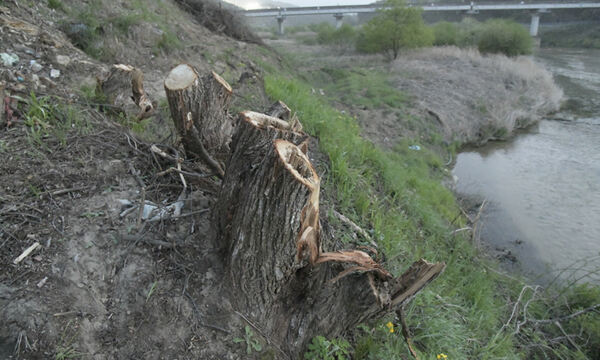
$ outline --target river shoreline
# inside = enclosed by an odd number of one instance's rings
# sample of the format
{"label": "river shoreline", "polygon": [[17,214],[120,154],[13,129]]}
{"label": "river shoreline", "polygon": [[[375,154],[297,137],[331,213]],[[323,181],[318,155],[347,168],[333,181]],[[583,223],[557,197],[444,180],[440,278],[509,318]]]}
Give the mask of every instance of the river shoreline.
{"label": "river shoreline", "polygon": [[508,141],[491,143],[483,147],[464,147],[453,165],[454,191],[458,198],[468,204],[486,198],[490,206],[482,217],[486,224],[482,232],[483,239],[493,256],[500,257],[505,268],[523,274],[534,282],[542,284],[553,279],[556,274],[567,268],[560,278],[574,278],[593,283],[599,282],[593,272],[600,264],[589,256],[600,250],[593,240],[598,238],[600,231],[594,219],[600,216],[600,190],[597,185],[600,180],[600,158],[596,155],[599,149],[596,139],[599,134],[600,118],[592,115],[600,108],[597,100],[589,95],[600,87],[600,75],[595,64],[594,51],[541,49],[536,60],[551,70],[571,103],[581,104],[578,108],[565,107],[558,113],[523,131],[519,131]]}

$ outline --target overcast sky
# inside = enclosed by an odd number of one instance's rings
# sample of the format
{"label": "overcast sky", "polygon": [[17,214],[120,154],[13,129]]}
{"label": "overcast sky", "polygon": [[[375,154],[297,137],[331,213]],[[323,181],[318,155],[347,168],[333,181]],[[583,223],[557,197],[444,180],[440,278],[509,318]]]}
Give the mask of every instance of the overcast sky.
{"label": "overcast sky", "polygon": [[[368,4],[374,2],[374,0],[279,0],[281,2],[289,3],[298,6],[315,6],[338,5],[353,5]],[[246,9],[256,8],[260,8],[265,6],[261,6],[261,0],[226,0],[226,1]],[[265,2],[267,3],[270,1],[266,0]],[[277,2],[277,0],[273,1]]]}

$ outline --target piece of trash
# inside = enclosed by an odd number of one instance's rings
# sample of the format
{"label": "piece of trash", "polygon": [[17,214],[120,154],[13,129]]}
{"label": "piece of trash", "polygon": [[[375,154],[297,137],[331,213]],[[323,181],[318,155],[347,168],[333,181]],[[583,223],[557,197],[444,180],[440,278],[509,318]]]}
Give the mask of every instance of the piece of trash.
{"label": "piece of trash", "polygon": [[17,79],[19,82],[24,82],[25,80],[22,76],[18,76]]}
{"label": "piece of trash", "polygon": [[[176,201],[166,206],[159,205],[150,201],[145,201],[141,217],[144,220],[151,221],[157,221],[174,217],[179,217],[187,199],[187,193],[184,189]],[[130,201],[126,199],[120,199],[116,200],[121,204],[121,210],[120,217],[124,217],[133,212],[139,213],[139,204]]]}
{"label": "piece of trash", "polygon": [[42,70],[43,66],[40,64],[35,60],[31,60],[30,62],[30,66],[33,72],[38,72]]}
{"label": "piece of trash", "polygon": [[418,151],[422,149],[421,148],[419,145],[412,145],[408,147],[410,148],[409,149]]}
{"label": "piece of trash", "polygon": [[37,283],[37,287],[40,288],[44,286],[48,279],[48,277],[45,277]]}
{"label": "piece of trash", "polygon": [[12,66],[19,62],[19,58],[16,54],[0,53],[0,57],[4,66]]}
{"label": "piece of trash", "polygon": [[53,78],[58,78],[60,75],[60,70],[56,69],[51,69],[50,73],[50,77]]}
{"label": "piece of trash", "polygon": [[13,264],[17,264],[20,262],[32,252],[37,248],[41,246],[40,245],[39,242],[35,242],[35,243],[23,251],[23,253],[13,261]]}

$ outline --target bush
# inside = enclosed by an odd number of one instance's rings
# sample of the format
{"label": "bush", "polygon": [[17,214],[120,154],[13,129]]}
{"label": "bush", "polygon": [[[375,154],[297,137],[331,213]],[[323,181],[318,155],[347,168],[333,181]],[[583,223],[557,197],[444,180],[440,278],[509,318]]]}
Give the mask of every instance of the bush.
{"label": "bush", "polygon": [[396,59],[402,49],[415,48],[432,45],[434,38],[433,30],[425,25],[421,15],[421,9],[410,7],[406,7],[402,0],[388,0],[385,4],[388,8],[380,11],[378,15],[365,24],[357,39],[357,50],[361,52],[370,53],[384,53],[394,59]]}
{"label": "bush", "polygon": [[337,48],[341,50],[355,46],[356,32],[353,27],[347,24],[343,24],[339,29],[334,29],[330,24],[324,24],[327,26],[321,26],[317,35],[317,41],[319,44],[330,45]]}
{"label": "bush", "polygon": [[476,45],[480,34],[483,30],[483,24],[476,20],[472,18],[465,18],[458,25],[457,45],[461,47],[470,47]]}
{"label": "bush", "polygon": [[444,21],[436,23],[432,26],[434,34],[434,46],[440,46],[457,45],[458,39],[458,34],[459,30],[457,25],[449,22]]}
{"label": "bush", "polygon": [[531,54],[533,45],[533,40],[525,27],[513,21],[503,20],[489,20],[484,25],[483,30],[479,36],[477,43],[477,47],[481,53],[501,53],[510,56],[514,56],[526,54]]}

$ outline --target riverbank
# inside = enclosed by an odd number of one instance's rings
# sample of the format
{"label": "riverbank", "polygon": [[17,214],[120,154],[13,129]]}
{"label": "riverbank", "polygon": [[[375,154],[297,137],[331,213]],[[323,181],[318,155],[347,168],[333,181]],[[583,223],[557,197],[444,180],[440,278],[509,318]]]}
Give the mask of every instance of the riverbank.
{"label": "riverbank", "polygon": [[553,81],[552,74],[536,63],[529,57],[524,56],[511,58],[501,55],[482,55],[474,49],[463,49],[455,47],[437,47],[412,52],[404,55],[391,65],[395,75],[393,81],[398,89],[410,95],[414,105],[413,112],[432,115],[440,124],[439,128],[446,141],[481,145],[491,140],[500,140],[510,138],[515,130],[525,128],[539,121],[548,114],[559,110],[564,93]]}
{"label": "riverbank", "polygon": [[[418,106],[418,98],[396,86],[397,78],[404,75],[380,58],[371,56],[335,55],[317,46],[308,47],[286,40],[270,42],[282,53],[287,53],[290,71],[266,77],[266,93],[286,101],[305,120],[309,131],[319,137],[322,151],[330,156],[331,168],[326,183],[329,191],[336,192],[343,212],[354,213],[352,219],[380,239],[386,254],[392,254],[390,263],[398,262],[399,269],[416,256],[448,260],[447,270],[407,312],[407,319],[420,355],[433,358],[440,351],[454,358],[575,358],[595,355],[597,343],[574,347],[564,339],[554,344],[555,339],[565,335],[549,319],[570,316],[575,308],[586,310],[583,317],[574,316],[559,325],[570,335],[585,326],[585,335],[577,337],[580,344],[598,337],[599,316],[593,312],[600,299],[600,290],[591,286],[553,282],[546,288],[537,287],[518,275],[503,273],[477,242],[477,216],[463,215],[452,194],[441,185],[449,176],[448,155],[454,154],[457,144],[445,141],[440,122]],[[403,343],[374,331],[358,337],[355,350],[355,358],[395,358],[408,351]],[[541,70],[543,81],[536,84],[549,84],[555,100],[550,111],[558,108],[560,90],[551,81],[551,75],[529,61],[530,67],[520,69],[522,76],[528,76],[532,69]],[[472,66],[470,76],[483,78],[497,76],[495,67]],[[403,81],[435,83],[438,79],[424,70],[420,77]],[[462,81],[456,81],[452,90],[460,96],[464,88]],[[529,104],[521,97],[520,108],[539,105],[545,99]],[[535,90],[529,88],[531,99],[536,99]],[[506,87],[500,75],[495,81]],[[528,82],[520,78],[517,85]],[[493,88],[498,84],[482,84]],[[540,110],[537,119],[545,114]],[[450,107],[445,113],[453,113]]]}

